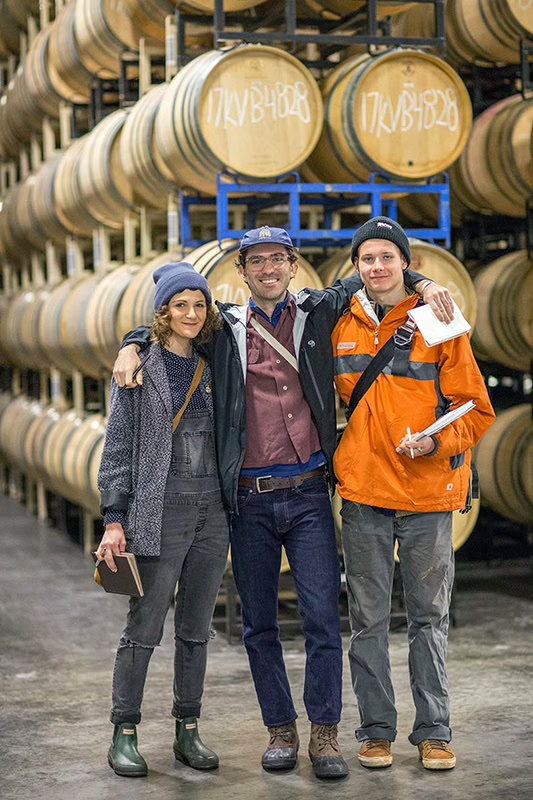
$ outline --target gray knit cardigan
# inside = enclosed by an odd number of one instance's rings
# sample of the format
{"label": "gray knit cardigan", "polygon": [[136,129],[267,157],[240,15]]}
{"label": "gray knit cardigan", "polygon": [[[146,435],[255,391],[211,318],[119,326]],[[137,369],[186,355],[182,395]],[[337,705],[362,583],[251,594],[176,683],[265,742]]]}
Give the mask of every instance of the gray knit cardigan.
{"label": "gray knit cardigan", "polygon": [[[163,502],[172,449],[172,429],[173,411],[167,374],[160,343],[153,343],[143,356],[143,385],[132,389],[120,388],[112,380],[110,412],[98,478],[98,488],[103,496],[128,496],[128,506],[124,528],[128,551],[143,556],[158,556],[160,551]],[[212,397],[209,388],[211,380],[209,366],[205,364],[200,386],[213,423]]]}

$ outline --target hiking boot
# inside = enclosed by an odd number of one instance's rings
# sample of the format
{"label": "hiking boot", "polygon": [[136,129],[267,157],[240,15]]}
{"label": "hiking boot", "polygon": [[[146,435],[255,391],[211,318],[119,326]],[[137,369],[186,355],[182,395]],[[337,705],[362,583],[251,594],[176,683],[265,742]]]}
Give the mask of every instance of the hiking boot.
{"label": "hiking boot", "polygon": [[390,766],[393,760],[390,741],[386,739],[365,739],[362,743],[358,756],[359,761],[363,766],[373,768],[381,768]]}
{"label": "hiking boot", "polygon": [[270,738],[268,746],[261,758],[261,764],[264,769],[268,771],[273,770],[282,770],[294,768],[297,762],[297,757],[299,746],[299,739],[296,727],[296,722],[292,722],[287,725],[272,727],[268,727]]}
{"label": "hiking boot", "polygon": [[205,745],[200,738],[198,731],[197,717],[188,717],[180,720],[176,720],[176,735],[173,746],[174,754],[176,759],[198,770],[210,770],[219,767],[219,760],[217,754]]}
{"label": "hiking boot", "polygon": [[108,752],[108,763],[117,775],[127,777],[142,777],[146,776],[148,771],[146,762],[137,750],[137,741],[136,726],[132,724],[126,723],[121,725],[115,725],[112,743]]}
{"label": "hiking boot", "polygon": [[427,769],[451,769],[455,767],[456,763],[456,758],[447,741],[436,739],[427,739],[419,742],[418,747],[423,767]]}
{"label": "hiking boot", "polygon": [[311,723],[311,735],[309,745],[309,756],[313,766],[314,775],[318,778],[342,778],[347,776],[349,772],[348,767],[342,755],[337,739],[337,725],[323,725]]}

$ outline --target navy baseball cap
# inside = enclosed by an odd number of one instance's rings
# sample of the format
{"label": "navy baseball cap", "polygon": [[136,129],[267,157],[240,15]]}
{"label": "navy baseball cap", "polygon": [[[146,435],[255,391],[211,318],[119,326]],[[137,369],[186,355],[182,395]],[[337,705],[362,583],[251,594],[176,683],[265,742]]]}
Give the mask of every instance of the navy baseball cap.
{"label": "navy baseball cap", "polygon": [[263,226],[259,228],[250,230],[245,233],[240,242],[239,249],[240,253],[255,245],[269,243],[279,244],[289,248],[294,248],[293,242],[285,229]]}

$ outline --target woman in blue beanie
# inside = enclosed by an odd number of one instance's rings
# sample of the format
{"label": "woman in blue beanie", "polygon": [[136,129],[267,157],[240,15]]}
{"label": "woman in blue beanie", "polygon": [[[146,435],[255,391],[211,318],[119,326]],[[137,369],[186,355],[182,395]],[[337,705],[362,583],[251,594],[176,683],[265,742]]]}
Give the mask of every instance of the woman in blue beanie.
{"label": "woman in blue beanie", "polygon": [[187,262],[169,263],[157,269],[153,276],[156,286],[151,344],[143,360],[144,382],[133,390],[123,389],[112,383],[110,413],[98,480],[105,532],[96,554],[115,570],[114,556],[127,550],[135,553],[145,596],[131,598],[127,622],[119,641],[113,677],[111,721],[115,727],[107,761],[117,775],[135,777],[147,775],[147,765],[137,748],[136,726],[140,721],[144,685],[151,654],[162,638],[164,621],[178,583],[175,605],[175,653],[172,715],[176,718],[175,757],[197,769],[216,769],[219,757],[200,740],[198,728],[212,615],[228,552],[228,519],[222,503],[216,463],[210,369],[195,350],[195,344],[206,342],[220,324],[212,306],[207,281]]}

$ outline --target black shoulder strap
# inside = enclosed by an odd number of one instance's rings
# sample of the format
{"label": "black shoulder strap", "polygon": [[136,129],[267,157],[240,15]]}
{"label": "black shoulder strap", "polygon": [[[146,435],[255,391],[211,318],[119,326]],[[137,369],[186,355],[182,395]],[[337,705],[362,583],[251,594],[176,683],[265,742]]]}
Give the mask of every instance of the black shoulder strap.
{"label": "black shoulder strap", "polygon": [[363,372],[352,392],[348,409],[346,413],[347,419],[350,418],[357,405],[389,361],[392,357],[395,348],[394,337],[394,333],[387,342],[382,346],[378,352],[371,360]]}
{"label": "black shoulder strap", "polygon": [[362,398],[385,367],[389,362],[393,356],[396,348],[401,351],[409,352],[411,347],[414,334],[417,326],[410,320],[406,320],[393,334],[374,356],[361,375],[352,393],[348,409],[346,415],[348,420]]}

